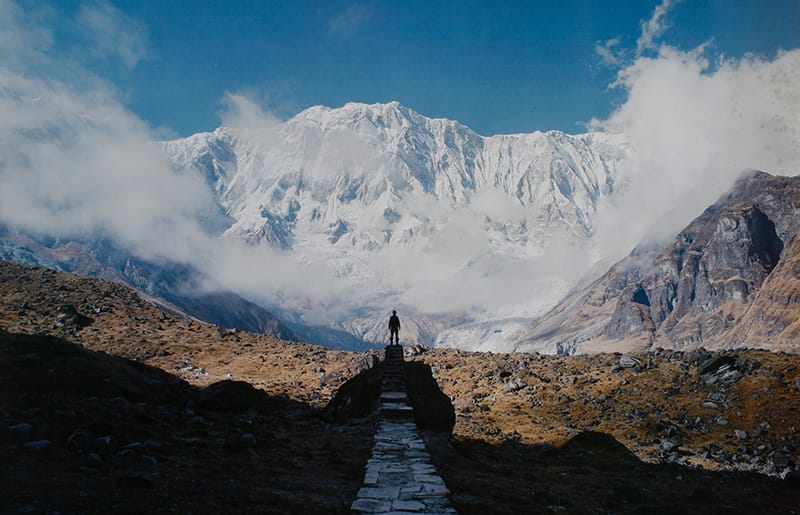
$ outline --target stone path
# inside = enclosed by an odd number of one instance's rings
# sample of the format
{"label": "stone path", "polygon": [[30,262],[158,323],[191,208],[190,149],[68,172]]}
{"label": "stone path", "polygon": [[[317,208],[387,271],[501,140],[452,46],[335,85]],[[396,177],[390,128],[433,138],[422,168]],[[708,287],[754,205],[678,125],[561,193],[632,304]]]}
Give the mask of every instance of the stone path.
{"label": "stone path", "polygon": [[449,491],[430,460],[423,441],[418,434],[411,407],[406,396],[403,351],[401,346],[390,346],[386,348],[385,370],[381,398],[381,419],[378,426],[372,453],[366,467],[364,483],[351,507],[354,514],[377,514],[456,515],[447,498]]}

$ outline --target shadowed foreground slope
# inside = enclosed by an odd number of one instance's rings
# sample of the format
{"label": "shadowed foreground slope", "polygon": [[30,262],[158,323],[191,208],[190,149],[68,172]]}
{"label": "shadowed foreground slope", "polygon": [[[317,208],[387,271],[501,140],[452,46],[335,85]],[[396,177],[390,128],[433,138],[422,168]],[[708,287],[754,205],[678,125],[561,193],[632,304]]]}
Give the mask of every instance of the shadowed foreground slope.
{"label": "shadowed foreground slope", "polygon": [[159,369],[89,350],[54,337],[0,334],[0,490],[0,512],[58,513],[348,513],[370,448],[373,427],[367,422],[331,425],[307,405],[281,397],[271,397],[245,383],[221,382],[201,390]]}

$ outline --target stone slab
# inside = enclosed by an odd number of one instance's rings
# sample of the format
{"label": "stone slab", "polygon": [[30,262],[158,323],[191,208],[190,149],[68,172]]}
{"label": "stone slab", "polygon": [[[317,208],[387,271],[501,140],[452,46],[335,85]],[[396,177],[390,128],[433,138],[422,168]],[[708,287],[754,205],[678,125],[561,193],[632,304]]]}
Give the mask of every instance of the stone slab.
{"label": "stone slab", "polygon": [[362,487],[358,492],[357,497],[362,498],[385,499],[397,499],[399,495],[400,489],[399,487],[383,486],[377,487]]}
{"label": "stone slab", "polygon": [[352,503],[351,508],[352,511],[364,513],[386,513],[390,511],[392,506],[392,503],[388,501],[383,501],[374,499],[358,498]]}
{"label": "stone slab", "polygon": [[427,506],[423,503],[419,501],[413,500],[395,500],[392,504],[392,510],[397,510],[413,512],[419,512],[425,510]]}

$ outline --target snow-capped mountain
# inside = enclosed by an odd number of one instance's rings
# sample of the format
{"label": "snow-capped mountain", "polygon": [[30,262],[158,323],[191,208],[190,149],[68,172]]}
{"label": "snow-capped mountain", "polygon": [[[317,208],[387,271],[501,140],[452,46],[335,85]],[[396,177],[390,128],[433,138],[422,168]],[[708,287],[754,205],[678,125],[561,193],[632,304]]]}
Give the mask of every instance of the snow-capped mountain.
{"label": "snow-capped mountain", "polygon": [[[302,248],[311,234],[325,234],[331,246],[344,245],[370,250],[391,243],[401,243],[424,237],[437,219],[466,206],[499,222],[504,220],[502,203],[526,208],[522,217],[539,222],[533,227],[501,230],[512,243],[540,243],[552,227],[564,227],[582,237],[591,233],[591,217],[601,197],[613,191],[615,169],[624,155],[624,140],[621,136],[596,133],[572,136],[557,131],[483,137],[456,121],[428,118],[396,103],[370,105],[350,103],[338,110],[316,105],[278,126],[261,130],[238,130],[225,127],[162,144],[176,166],[193,168],[204,176],[235,223],[228,230],[251,241],[266,241],[285,248]],[[411,208],[407,203],[420,197],[430,199],[439,210],[427,214]],[[486,192],[504,196],[484,199],[479,195]],[[472,205],[480,200],[495,201],[494,205]]]}
{"label": "snow-capped mountain", "polygon": [[[496,295],[487,291],[505,269],[517,267],[521,273],[552,239],[583,239],[592,234],[592,219],[602,198],[614,193],[617,168],[628,152],[624,137],[596,132],[571,136],[558,131],[484,137],[453,120],[427,118],[396,102],[372,105],[349,103],[340,108],[313,107],[276,126],[258,130],[225,128],[160,144],[176,168],[193,170],[204,177],[231,223],[224,236],[281,249],[299,263],[324,263],[332,275],[349,284],[349,299],[326,299],[337,306],[338,317],[328,325],[369,341],[381,341],[385,311],[395,304],[417,308],[407,326],[409,338],[431,343],[438,332],[477,313],[493,316],[492,307],[504,302],[485,299]],[[295,312],[306,300],[280,305],[293,295],[287,289],[271,307]],[[561,287],[546,277],[530,277],[541,298],[543,289]],[[509,304],[519,305],[520,291]],[[510,290],[521,288],[519,276]]]}

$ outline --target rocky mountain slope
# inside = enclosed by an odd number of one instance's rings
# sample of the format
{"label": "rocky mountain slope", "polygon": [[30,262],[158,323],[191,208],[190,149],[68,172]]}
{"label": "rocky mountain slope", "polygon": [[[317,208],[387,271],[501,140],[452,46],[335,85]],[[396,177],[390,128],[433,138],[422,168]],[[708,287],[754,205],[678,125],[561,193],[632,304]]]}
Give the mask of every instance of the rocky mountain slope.
{"label": "rocky mountain slope", "polygon": [[708,348],[763,348],[796,352],[800,347],[797,318],[798,278],[798,228],[800,224],[800,179],[757,172],[742,177],[731,190],[680,232],[669,246],[642,245],[587,287],[572,292],[519,339],[517,350],[561,353],[645,350],[659,347],[679,349]]}

